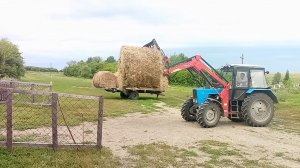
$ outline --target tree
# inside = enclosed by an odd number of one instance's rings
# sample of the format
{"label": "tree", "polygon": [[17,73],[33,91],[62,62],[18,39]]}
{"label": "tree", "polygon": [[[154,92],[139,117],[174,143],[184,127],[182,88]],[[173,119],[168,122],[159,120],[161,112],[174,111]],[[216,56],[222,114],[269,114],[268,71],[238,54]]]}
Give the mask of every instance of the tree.
{"label": "tree", "polygon": [[6,39],[1,39],[0,42],[0,72],[1,76],[5,76],[15,78],[19,78],[25,74],[24,62],[20,52],[17,45],[14,44]]}
{"label": "tree", "polygon": [[284,81],[288,81],[290,79],[289,76],[289,70],[287,70],[284,78]]}
{"label": "tree", "polygon": [[[169,78],[170,85],[171,84],[178,85],[193,86],[197,86],[200,84],[195,80],[194,76],[188,71],[186,70],[182,70],[172,74]],[[171,56],[170,57],[170,63],[169,63],[171,66],[182,61],[186,60],[189,57],[187,57],[182,53],[181,53],[177,55],[175,54]],[[201,83],[203,84],[204,82],[203,78],[197,76],[199,75],[195,74],[194,74]]]}
{"label": "tree", "polygon": [[277,72],[274,76],[272,82],[273,86],[275,84],[279,84],[281,80],[281,73]]}
{"label": "tree", "polygon": [[91,72],[91,67],[90,67],[87,65],[83,65],[81,68],[80,72],[80,76],[86,78],[92,78],[93,76],[93,74]]}
{"label": "tree", "polygon": [[89,57],[86,62],[86,63],[90,63],[94,62],[98,63],[102,62],[102,58],[100,56],[97,56],[93,57]]}
{"label": "tree", "polygon": [[182,53],[178,54],[179,55],[175,54],[170,56],[170,60],[169,64],[172,65],[182,61],[188,58],[189,57],[187,57]]}
{"label": "tree", "polygon": [[115,63],[116,61],[114,57],[113,56],[109,56],[109,58],[108,56],[105,62],[111,63]]}

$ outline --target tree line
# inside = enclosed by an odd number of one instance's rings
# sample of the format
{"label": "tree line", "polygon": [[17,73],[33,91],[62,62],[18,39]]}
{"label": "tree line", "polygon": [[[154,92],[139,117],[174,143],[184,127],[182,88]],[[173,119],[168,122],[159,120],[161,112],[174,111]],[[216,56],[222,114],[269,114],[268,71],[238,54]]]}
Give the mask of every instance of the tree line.
{"label": "tree line", "polygon": [[31,71],[44,72],[59,72],[59,70],[55,68],[50,67],[50,68],[41,67],[31,66],[25,66],[25,68],[27,71]]}
{"label": "tree line", "polygon": [[100,56],[96,56],[94,57],[89,57],[86,61],[80,60],[82,61],[72,61],[68,62],[66,67],[63,70],[64,75],[69,76],[79,77],[88,78],[92,78],[95,73],[99,71],[107,71],[116,72],[117,70],[117,62],[113,56],[109,56],[104,62],[103,60]]}

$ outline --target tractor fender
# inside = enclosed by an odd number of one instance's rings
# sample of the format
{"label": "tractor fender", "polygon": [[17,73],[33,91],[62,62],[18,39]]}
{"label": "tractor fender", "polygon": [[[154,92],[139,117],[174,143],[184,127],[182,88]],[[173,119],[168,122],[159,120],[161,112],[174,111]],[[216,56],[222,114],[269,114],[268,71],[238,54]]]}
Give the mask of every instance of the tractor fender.
{"label": "tractor fender", "polygon": [[224,111],[222,105],[222,103],[218,100],[211,98],[207,98],[208,101],[213,101],[214,102],[220,107],[221,111],[221,116],[224,116]]}
{"label": "tractor fender", "polygon": [[279,102],[276,95],[275,94],[271,89],[250,89],[245,93],[249,94],[262,93],[267,95],[272,99],[274,103],[279,103]]}

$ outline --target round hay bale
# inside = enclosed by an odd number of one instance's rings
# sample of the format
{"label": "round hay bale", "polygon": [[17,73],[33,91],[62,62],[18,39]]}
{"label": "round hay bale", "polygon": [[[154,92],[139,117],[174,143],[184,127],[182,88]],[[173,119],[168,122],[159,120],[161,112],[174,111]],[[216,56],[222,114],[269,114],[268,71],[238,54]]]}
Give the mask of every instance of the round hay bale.
{"label": "round hay bale", "polygon": [[160,90],[163,85],[161,83],[163,78],[166,78],[163,76],[164,70],[164,65],[163,56],[161,52],[155,48],[139,47],[126,46],[122,46],[120,53],[119,66],[119,74],[118,79],[119,87],[122,89],[133,87],[136,88],[150,88]]}
{"label": "round hay bale", "polygon": [[117,82],[117,78],[114,73],[107,71],[100,71],[96,73],[93,78],[93,85],[97,88],[116,88],[118,87]]}
{"label": "round hay bale", "polygon": [[164,91],[163,92],[167,90],[169,85],[169,82],[167,77],[166,76],[162,76],[160,84],[160,91]]}

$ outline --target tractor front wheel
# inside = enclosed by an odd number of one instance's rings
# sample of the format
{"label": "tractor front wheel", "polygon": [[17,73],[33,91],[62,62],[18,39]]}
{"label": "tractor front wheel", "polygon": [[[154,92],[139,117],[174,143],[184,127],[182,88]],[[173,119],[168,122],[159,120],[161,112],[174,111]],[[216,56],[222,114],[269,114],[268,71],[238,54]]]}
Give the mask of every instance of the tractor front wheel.
{"label": "tractor front wheel", "polygon": [[193,102],[193,100],[194,99],[190,98],[186,100],[182,106],[181,111],[181,115],[184,120],[189,121],[196,121],[196,108]]}
{"label": "tractor front wheel", "polygon": [[198,109],[196,115],[196,119],[200,126],[207,128],[214,127],[217,125],[221,116],[221,110],[218,104],[215,103],[211,101],[205,101]]}
{"label": "tractor front wheel", "polygon": [[258,93],[247,96],[245,99],[242,106],[242,116],[243,116],[246,123],[251,126],[258,127],[262,127],[268,125],[271,121],[274,115],[274,103],[272,99],[267,95],[262,93]]}

